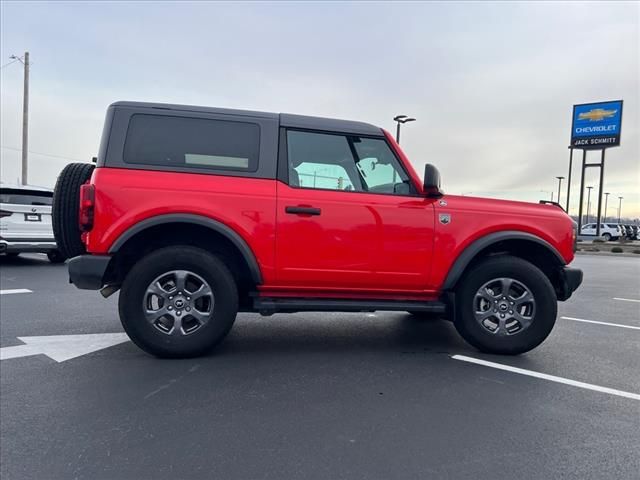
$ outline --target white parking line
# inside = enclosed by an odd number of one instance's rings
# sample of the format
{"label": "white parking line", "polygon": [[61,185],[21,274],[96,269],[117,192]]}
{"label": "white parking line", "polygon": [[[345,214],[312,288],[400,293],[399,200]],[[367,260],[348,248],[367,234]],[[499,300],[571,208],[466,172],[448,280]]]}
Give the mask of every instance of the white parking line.
{"label": "white parking line", "polygon": [[564,317],[563,315],[562,319],[575,321],[603,325],[629,329],[640,330],[640,327],[620,324],[597,321],[577,318],[569,317]]}
{"label": "white parking line", "polygon": [[631,299],[615,297],[612,299],[620,301],[624,301],[640,303],[640,300],[635,299]]}
{"label": "white parking line", "polygon": [[633,393],[590,384],[556,376],[510,366],[474,358],[461,355],[453,355],[451,358],[462,361],[511,372],[551,381],[590,390],[640,401],[640,394]]}
{"label": "white parking line", "polygon": [[27,289],[8,289],[4,290],[0,290],[0,295],[16,294],[27,293],[33,293],[31,290]]}

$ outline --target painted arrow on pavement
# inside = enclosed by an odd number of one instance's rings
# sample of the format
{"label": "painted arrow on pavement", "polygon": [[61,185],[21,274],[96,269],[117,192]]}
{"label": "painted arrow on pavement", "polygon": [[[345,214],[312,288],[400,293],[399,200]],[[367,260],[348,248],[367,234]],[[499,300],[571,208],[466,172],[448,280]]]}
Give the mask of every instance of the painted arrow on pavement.
{"label": "painted arrow on pavement", "polygon": [[25,345],[12,346],[0,348],[0,360],[43,354],[56,361],[61,362],[129,341],[128,336],[124,333],[107,333],[105,334],[90,334],[18,337]]}

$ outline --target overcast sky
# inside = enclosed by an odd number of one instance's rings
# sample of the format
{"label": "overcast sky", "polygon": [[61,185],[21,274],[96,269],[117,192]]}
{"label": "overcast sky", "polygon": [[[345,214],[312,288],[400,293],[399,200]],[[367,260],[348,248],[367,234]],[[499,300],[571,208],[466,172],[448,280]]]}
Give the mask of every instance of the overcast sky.
{"label": "overcast sky", "polygon": [[[446,192],[535,201],[549,196],[557,187],[556,175],[567,175],[572,104],[624,98],[622,146],[608,150],[604,190],[624,197],[623,214],[640,217],[639,33],[640,3],[541,3],[451,3],[340,3],[284,2],[280,3],[130,2],[13,2],[1,1],[1,65],[10,62],[9,55],[31,51],[30,183],[51,186],[67,161],[86,161],[96,154],[106,107],[115,100],[168,102],[317,115],[365,121],[393,131],[394,114],[414,115],[419,121],[405,126],[400,142],[419,172],[426,161],[440,168]],[[1,69],[1,181],[15,183],[20,172],[22,67],[16,62]],[[575,164],[572,205],[577,208],[579,170]],[[587,176],[587,184],[597,186],[596,169]]]}

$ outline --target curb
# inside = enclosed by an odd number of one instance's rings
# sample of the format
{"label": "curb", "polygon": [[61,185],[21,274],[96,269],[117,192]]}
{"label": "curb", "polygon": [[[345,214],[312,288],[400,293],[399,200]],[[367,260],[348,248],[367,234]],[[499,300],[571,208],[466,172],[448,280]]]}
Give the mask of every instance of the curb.
{"label": "curb", "polygon": [[640,254],[634,254],[630,252],[615,253],[608,251],[600,251],[596,252],[590,251],[576,251],[574,255],[583,255],[604,256],[627,257],[633,257],[640,258]]}

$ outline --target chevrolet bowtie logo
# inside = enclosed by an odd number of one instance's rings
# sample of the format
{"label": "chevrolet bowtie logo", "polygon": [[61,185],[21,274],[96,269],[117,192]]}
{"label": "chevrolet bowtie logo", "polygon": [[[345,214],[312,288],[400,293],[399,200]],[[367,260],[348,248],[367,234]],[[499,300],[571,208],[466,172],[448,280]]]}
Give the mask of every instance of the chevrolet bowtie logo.
{"label": "chevrolet bowtie logo", "polygon": [[600,121],[605,118],[609,118],[614,116],[617,112],[617,110],[607,110],[600,108],[596,108],[598,109],[593,109],[588,112],[584,112],[579,114],[578,119],[581,120]]}

